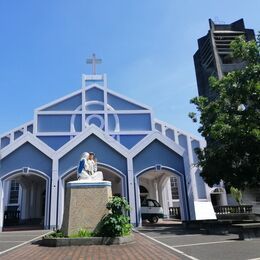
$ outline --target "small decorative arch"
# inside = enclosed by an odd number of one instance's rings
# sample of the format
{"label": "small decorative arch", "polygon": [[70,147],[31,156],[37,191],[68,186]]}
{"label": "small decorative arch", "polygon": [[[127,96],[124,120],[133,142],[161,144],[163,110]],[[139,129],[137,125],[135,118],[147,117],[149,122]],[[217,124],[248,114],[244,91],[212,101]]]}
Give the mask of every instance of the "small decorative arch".
{"label": "small decorative arch", "polygon": [[153,170],[162,171],[166,171],[174,176],[178,178],[180,190],[180,194],[181,214],[183,220],[188,220],[190,219],[190,215],[188,203],[188,197],[187,192],[185,175],[178,171],[174,169],[167,166],[160,165],[160,167],[159,168],[157,164],[153,166],[149,167],[142,170],[135,174],[135,188],[136,196],[135,196],[137,208],[136,214],[138,225],[140,224],[141,215],[140,208],[140,202],[139,193],[138,186],[139,188],[139,183],[138,179],[144,174],[148,172]]}
{"label": "small decorative arch", "polygon": [[[0,194],[3,193],[3,190],[5,182],[21,175],[32,175],[37,176],[45,180],[45,188],[46,192],[45,201],[45,207],[44,222],[44,226],[47,230],[49,227],[49,220],[50,200],[50,188],[51,178],[45,173],[39,170],[27,167],[22,167],[24,168],[17,169],[10,172],[6,174],[0,178]],[[1,204],[2,208],[0,210],[0,227],[3,227],[3,222],[4,210],[3,206],[4,202],[3,199],[3,195],[1,198]]]}

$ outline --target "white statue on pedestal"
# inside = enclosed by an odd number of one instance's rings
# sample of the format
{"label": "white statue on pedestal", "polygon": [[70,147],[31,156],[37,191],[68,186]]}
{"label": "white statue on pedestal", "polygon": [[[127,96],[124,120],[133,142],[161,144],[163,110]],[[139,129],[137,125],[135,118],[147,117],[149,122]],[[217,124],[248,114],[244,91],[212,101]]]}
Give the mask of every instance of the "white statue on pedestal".
{"label": "white statue on pedestal", "polygon": [[97,171],[97,163],[95,159],[94,158],[94,153],[88,153],[86,152],[82,154],[77,171],[77,175],[79,180],[90,181],[103,181],[103,174],[101,171]]}

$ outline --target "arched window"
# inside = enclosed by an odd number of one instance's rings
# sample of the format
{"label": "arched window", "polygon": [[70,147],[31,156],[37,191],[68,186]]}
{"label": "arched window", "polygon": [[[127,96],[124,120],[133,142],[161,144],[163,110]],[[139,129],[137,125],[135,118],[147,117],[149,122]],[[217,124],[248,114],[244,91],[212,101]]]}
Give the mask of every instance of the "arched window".
{"label": "arched window", "polygon": [[148,193],[148,191],[144,186],[140,185],[140,193]]}

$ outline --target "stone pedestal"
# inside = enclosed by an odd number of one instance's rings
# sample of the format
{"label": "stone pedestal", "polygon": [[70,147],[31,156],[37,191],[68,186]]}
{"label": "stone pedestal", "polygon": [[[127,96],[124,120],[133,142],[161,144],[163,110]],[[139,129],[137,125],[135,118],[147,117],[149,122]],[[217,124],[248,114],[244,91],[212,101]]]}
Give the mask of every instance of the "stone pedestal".
{"label": "stone pedestal", "polygon": [[70,235],[78,232],[82,228],[93,231],[104,215],[108,213],[108,210],[106,209],[106,205],[108,201],[112,196],[111,185],[111,181],[104,181],[92,182],[84,180],[80,180],[76,181],[67,182],[63,220],[62,229],[65,235]]}

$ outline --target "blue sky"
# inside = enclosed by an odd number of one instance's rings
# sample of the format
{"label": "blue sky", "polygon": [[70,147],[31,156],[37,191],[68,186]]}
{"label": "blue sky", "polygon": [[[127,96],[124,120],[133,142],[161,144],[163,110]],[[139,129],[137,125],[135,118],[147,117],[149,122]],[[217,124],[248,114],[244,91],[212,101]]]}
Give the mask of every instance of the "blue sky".
{"label": "blue sky", "polygon": [[3,133],[33,118],[33,110],[38,107],[67,94],[81,87],[81,74],[90,72],[91,68],[84,61],[94,52],[103,59],[103,64],[98,67],[98,72],[107,73],[108,77],[109,88],[152,107],[156,117],[187,131],[198,135],[197,130],[198,125],[191,122],[187,114],[195,109],[188,101],[197,94],[196,80],[193,62],[193,55],[197,48],[197,39],[206,34],[209,27],[208,19],[229,23],[241,18],[245,20],[246,27],[252,28],[256,31],[260,31],[260,20],[259,16],[260,0],[241,1],[233,0],[220,0],[216,1],[202,0],[197,1],[191,0],[130,0],[126,1],[120,0],[43,0],[0,0],[0,7],[0,98],[0,133]]}

